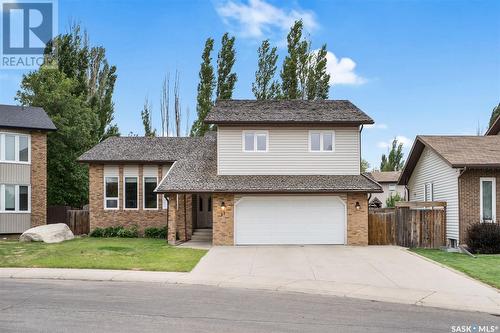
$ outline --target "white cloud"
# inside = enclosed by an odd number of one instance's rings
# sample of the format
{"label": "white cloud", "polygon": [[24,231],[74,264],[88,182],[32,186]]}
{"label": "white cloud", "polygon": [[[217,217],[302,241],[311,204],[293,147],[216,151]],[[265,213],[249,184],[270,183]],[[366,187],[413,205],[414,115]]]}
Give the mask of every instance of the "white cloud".
{"label": "white cloud", "polygon": [[382,123],[378,124],[376,123],[377,124],[372,124],[364,125],[364,128],[369,129],[380,129],[384,130],[388,128],[387,124]]}
{"label": "white cloud", "polygon": [[[394,137],[398,140],[398,143],[402,143],[404,148],[408,148],[407,149],[411,147],[413,143],[413,140],[408,138],[404,136],[398,136]],[[393,139],[390,140],[384,143],[384,141],[378,142],[377,146],[380,148],[386,149],[390,149],[392,145]]]}
{"label": "white cloud", "polygon": [[330,85],[340,84],[351,85],[360,85],[366,83],[367,80],[355,73],[356,63],[350,58],[345,57],[338,59],[334,53],[327,51],[327,70],[331,76],[330,79]]}
{"label": "white cloud", "polygon": [[222,3],[216,6],[216,11],[226,24],[231,25],[241,37],[252,38],[268,38],[275,33],[275,29],[278,29],[280,33],[286,33],[293,24],[295,20],[302,19],[305,30],[310,32],[318,27],[315,15],[312,11],[299,9],[294,9],[288,10],[276,7],[262,0],[250,0],[246,3],[229,0]]}

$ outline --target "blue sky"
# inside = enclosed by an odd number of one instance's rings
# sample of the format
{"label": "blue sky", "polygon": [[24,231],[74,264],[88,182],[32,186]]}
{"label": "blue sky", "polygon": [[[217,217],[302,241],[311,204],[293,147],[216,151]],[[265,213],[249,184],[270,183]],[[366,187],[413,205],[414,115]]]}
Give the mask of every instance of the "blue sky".
{"label": "blue sky", "polygon": [[[118,68],[118,79],[114,98],[117,122],[122,134],[143,132],[139,113],[147,95],[152,103],[155,114],[154,124],[159,127],[159,102],[162,79],[167,72],[180,71],[182,107],[190,110],[189,121],[195,119],[196,88],[202,48],[206,37],[215,37],[217,53],[222,35],[226,30],[236,36],[237,61],[235,67],[238,77],[234,98],[252,98],[251,87],[256,67],[256,50],[261,40],[267,38],[280,47],[280,62],[285,55],[284,42],[290,22],[302,17],[315,49],[327,42],[329,52],[329,67],[334,79],[329,98],[350,100],[375,119],[376,125],[363,131],[363,156],[376,168],[392,137],[399,137],[408,148],[416,134],[475,134],[479,125],[484,131],[492,109],[500,100],[500,1],[437,0],[429,1],[404,0],[362,1],[246,1],[133,1],[101,0],[71,1],[59,0],[59,32],[65,32],[71,22],[80,22],[87,30],[93,43],[106,47],[108,60]],[[12,104],[23,72],[3,69],[0,73],[0,103]]]}

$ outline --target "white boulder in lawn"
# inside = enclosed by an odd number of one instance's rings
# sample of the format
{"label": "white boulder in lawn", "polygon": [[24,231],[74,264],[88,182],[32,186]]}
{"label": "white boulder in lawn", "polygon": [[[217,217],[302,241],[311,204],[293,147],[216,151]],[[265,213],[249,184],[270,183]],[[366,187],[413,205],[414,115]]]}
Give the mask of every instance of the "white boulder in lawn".
{"label": "white boulder in lawn", "polygon": [[45,225],[40,226],[29,229],[23,233],[20,237],[20,241],[26,241],[24,242],[35,241],[41,241],[47,243],[58,243],[66,240],[70,240],[74,238],[74,235],[70,229],[66,224],[62,223],[53,224]]}

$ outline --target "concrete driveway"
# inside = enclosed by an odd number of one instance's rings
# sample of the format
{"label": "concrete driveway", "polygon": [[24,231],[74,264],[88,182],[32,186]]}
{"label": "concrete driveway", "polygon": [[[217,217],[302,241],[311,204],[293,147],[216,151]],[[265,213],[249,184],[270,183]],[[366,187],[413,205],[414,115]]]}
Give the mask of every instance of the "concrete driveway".
{"label": "concrete driveway", "polygon": [[336,246],[250,246],[246,247],[213,247],[189,275],[188,280],[194,283],[210,284],[225,286],[293,291],[334,295],[384,301],[459,309],[500,313],[500,295],[498,290],[458,273],[415,255],[400,247],[382,246],[358,247]]}

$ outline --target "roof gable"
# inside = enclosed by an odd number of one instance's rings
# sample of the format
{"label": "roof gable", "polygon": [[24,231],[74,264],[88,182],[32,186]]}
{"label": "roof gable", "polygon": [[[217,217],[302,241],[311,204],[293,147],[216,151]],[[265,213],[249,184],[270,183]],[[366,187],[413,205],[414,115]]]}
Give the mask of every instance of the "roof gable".
{"label": "roof gable", "polygon": [[0,105],[0,128],[11,128],[26,129],[50,131],[56,130],[55,126],[50,118],[42,108],[36,107],[29,107],[9,105]]}
{"label": "roof gable", "polygon": [[410,177],[425,147],[429,148],[453,168],[461,168],[465,167],[474,168],[500,168],[500,136],[417,136],[400,178],[399,184],[407,184]]}
{"label": "roof gable", "polygon": [[232,100],[221,100],[216,102],[214,106],[205,119],[205,123],[233,125],[250,124],[271,124],[278,125],[282,124],[286,125],[301,124],[349,125],[372,124],[375,122],[371,118],[349,101],[345,100]]}

